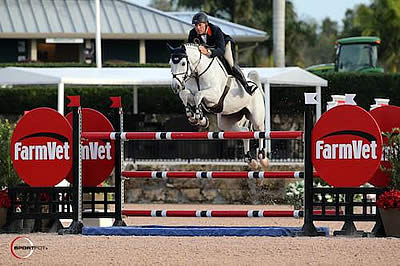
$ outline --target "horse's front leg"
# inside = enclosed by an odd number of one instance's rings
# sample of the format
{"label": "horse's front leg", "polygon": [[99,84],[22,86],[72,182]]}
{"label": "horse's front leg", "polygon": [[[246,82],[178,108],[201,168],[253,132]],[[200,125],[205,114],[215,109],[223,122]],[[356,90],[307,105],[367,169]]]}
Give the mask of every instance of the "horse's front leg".
{"label": "horse's front leg", "polygon": [[198,122],[197,125],[204,128],[208,128],[209,124],[209,122],[208,117],[204,115],[202,108],[200,105],[196,105],[195,110],[194,117],[197,122]]}
{"label": "horse's front leg", "polygon": [[191,125],[198,125],[198,120],[196,120],[195,114],[191,107],[189,101],[192,100],[193,102],[193,96],[189,90],[185,89],[179,92],[179,97],[180,97],[185,108],[185,113],[188,120]]}
{"label": "horse's front leg", "polygon": [[207,128],[209,125],[209,121],[207,117],[207,116],[204,115],[202,106],[201,106],[203,99],[207,99],[207,100],[215,98],[215,96],[210,93],[209,90],[204,90],[199,92],[194,96],[195,110],[195,118],[198,122],[198,125],[202,127]]}

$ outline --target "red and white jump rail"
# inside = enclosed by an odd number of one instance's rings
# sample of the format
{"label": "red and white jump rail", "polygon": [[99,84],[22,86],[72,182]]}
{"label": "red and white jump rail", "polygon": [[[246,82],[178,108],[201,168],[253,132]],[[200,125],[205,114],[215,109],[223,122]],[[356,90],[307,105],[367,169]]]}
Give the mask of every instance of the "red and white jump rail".
{"label": "red and white jump rail", "polygon": [[[176,178],[174,179],[183,178],[210,179],[243,179],[248,178],[248,179],[281,178],[289,179],[294,178],[304,178],[304,172],[294,171],[270,171],[266,172],[262,171],[124,171],[121,175],[125,177],[132,178],[142,178],[163,179]],[[318,173],[314,173],[314,177],[319,177]]]}
{"label": "red and white jump rail", "polygon": [[[299,218],[304,216],[304,212],[297,210],[293,211],[271,210],[270,211],[266,210],[122,210],[122,215],[128,216],[145,217],[290,217]],[[336,210],[325,210],[325,215],[336,215]],[[323,213],[322,210],[314,210],[313,214],[317,215],[321,215]],[[342,213],[341,209],[338,213]]]}
{"label": "red and white jump rail", "polygon": [[87,139],[105,139],[114,140],[118,138],[122,140],[210,140],[233,139],[303,139],[303,131],[274,131],[266,132],[256,131],[242,132],[226,131],[224,132],[82,132],[82,138]]}

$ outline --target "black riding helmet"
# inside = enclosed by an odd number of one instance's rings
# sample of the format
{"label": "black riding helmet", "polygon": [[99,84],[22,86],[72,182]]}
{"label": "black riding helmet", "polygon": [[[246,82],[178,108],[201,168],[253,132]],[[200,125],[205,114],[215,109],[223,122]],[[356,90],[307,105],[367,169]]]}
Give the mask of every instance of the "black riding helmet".
{"label": "black riding helmet", "polygon": [[199,12],[195,14],[192,19],[192,24],[197,25],[195,24],[202,23],[208,23],[208,18],[206,13],[202,12]]}

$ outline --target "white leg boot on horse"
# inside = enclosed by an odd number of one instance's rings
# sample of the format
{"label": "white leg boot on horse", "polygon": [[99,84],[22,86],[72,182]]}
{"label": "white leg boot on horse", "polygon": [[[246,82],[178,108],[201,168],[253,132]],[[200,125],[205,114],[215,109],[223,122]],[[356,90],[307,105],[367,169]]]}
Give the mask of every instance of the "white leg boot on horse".
{"label": "white leg boot on horse", "polygon": [[208,120],[207,116],[204,115],[202,110],[201,106],[197,106],[195,109],[195,118],[198,123],[197,125],[203,128],[208,128],[209,124],[209,120]]}
{"label": "white leg boot on horse", "polygon": [[[252,97],[251,103],[247,108],[248,112],[246,114],[246,118],[251,122],[252,126],[252,130],[257,131],[265,131],[265,112],[260,112],[258,108],[260,105],[264,106],[264,95],[261,89],[262,88],[261,84],[259,80],[259,76],[257,72],[251,71],[248,75],[248,79],[257,84],[257,88],[254,93],[254,97]],[[265,148],[265,140],[261,139],[258,141],[258,145],[257,158],[259,163],[264,172],[268,170],[269,162]]]}

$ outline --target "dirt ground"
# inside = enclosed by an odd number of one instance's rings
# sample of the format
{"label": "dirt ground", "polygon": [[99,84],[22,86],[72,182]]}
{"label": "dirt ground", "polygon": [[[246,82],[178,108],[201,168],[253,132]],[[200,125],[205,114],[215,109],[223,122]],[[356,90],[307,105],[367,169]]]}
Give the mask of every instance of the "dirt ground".
{"label": "dirt ground", "polygon": [[[194,265],[317,265],[400,265],[400,238],[388,238],[328,237],[145,237],[123,236],[91,236],[35,233],[23,235],[35,245],[43,248],[35,250],[27,259],[18,259],[11,254],[10,247],[12,240],[21,235],[9,234],[0,234],[0,265],[109,265]],[[131,217],[124,219],[128,225],[211,225],[234,226],[302,226],[304,220],[292,218],[174,218]],[[187,205],[156,205],[127,205],[126,209],[170,209],[183,210],[206,209],[245,210],[277,209],[284,210],[290,210],[289,206]],[[335,230],[340,230],[343,222],[315,222],[316,226],[328,226],[331,234]],[[373,224],[368,222],[355,224],[359,230],[371,231]],[[17,255],[25,255],[22,250]]]}

